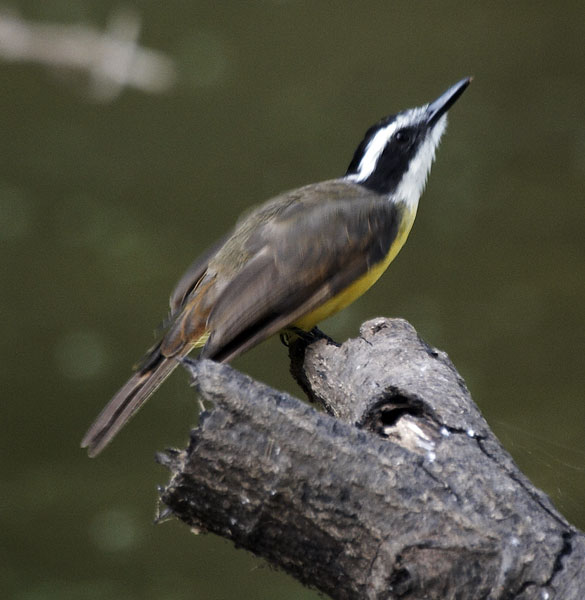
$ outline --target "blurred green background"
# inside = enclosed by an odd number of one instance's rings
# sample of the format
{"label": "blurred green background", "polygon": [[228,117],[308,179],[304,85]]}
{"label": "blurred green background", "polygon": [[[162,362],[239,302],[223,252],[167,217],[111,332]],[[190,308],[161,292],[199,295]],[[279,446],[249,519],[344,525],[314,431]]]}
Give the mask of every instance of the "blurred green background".
{"label": "blurred green background", "polygon": [[[356,335],[360,322],[377,315],[406,317],[428,342],[447,351],[466,380],[482,412],[526,473],[576,526],[585,527],[585,352],[585,193],[585,6],[584,2],[440,3],[278,0],[251,2],[127,2],[13,1],[0,10],[0,240],[2,436],[0,510],[0,586],[12,599],[310,599],[318,595],[216,536],[194,536],[179,522],[153,526],[157,484],[167,482],[167,473],[153,462],[155,450],[186,444],[189,428],[196,423],[197,405],[184,373],[178,371],[100,459],[90,461],[78,447],[82,434],[153,339],[154,328],[166,314],[169,291],[191,260],[231,225],[242,210],[290,187],[342,175],[366,128],[383,115],[431,100],[463,76],[474,75],[475,81],[451,112],[451,120],[408,244],[380,282],[361,300],[322,326],[338,341]],[[116,53],[87,58],[89,65],[56,66],[50,49],[79,26],[134,39],[134,47],[160,53],[159,76],[147,91],[126,86],[128,73],[116,73]],[[273,339],[233,363],[238,369],[279,388],[301,395],[288,373],[287,352]],[[44,42],[38,57],[19,57],[24,39]],[[84,55],[75,44],[69,50],[80,63]],[[132,66],[131,76],[147,67]]]}

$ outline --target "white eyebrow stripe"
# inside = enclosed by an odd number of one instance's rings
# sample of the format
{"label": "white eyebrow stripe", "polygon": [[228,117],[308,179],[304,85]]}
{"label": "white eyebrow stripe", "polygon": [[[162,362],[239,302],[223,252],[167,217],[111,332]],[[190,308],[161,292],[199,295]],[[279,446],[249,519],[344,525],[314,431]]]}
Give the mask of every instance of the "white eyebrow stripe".
{"label": "white eyebrow stripe", "polygon": [[389,141],[396,131],[401,128],[407,126],[412,125],[426,113],[428,105],[409,110],[404,113],[397,115],[396,119],[385,127],[379,130],[369,142],[361,159],[356,173],[347,177],[353,181],[362,182],[368,179],[374,172],[380,157]]}
{"label": "white eyebrow stripe", "polygon": [[350,177],[358,182],[364,181],[370,177],[374,171],[381,155],[388,142],[397,129],[397,122],[395,121],[386,127],[378,131],[370,141],[359,164],[357,173]]}

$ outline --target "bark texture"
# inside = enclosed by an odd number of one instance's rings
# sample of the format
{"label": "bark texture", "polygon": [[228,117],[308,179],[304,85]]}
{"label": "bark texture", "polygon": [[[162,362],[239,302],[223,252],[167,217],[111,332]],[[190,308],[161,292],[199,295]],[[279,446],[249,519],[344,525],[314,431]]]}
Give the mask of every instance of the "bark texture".
{"label": "bark texture", "polygon": [[160,491],[166,510],[197,530],[224,536],[335,599],[450,599],[583,600],[585,596],[585,536],[566,522],[543,493],[532,486],[494,436],[447,355],[427,345],[405,321],[378,318],[363,324],[359,336],[339,346],[326,339],[296,342],[290,346],[291,371],[312,402],[325,409],[321,413],[293,397],[258,383],[228,366],[208,361],[185,361],[201,398],[213,406],[203,413],[187,450],[162,452],[158,459],[172,471],[170,483]]}

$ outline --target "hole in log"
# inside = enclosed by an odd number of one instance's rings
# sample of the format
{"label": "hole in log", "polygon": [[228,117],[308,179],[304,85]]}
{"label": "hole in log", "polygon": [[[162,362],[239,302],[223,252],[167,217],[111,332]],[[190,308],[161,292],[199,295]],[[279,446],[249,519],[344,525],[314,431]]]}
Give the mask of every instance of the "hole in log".
{"label": "hole in log", "polygon": [[402,391],[395,388],[389,388],[384,392],[365,414],[361,422],[356,425],[362,428],[367,429],[386,438],[388,429],[396,426],[401,419],[406,416],[410,416],[416,418],[421,418],[425,414],[423,402],[419,399],[405,394]]}

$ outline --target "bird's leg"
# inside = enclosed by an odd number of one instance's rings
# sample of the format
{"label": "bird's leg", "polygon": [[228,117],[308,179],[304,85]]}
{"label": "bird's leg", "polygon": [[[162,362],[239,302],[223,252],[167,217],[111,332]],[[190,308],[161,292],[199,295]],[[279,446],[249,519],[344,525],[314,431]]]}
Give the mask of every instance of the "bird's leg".
{"label": "bird's leg", "polygon": [[287,328],[287,330],[281,333],[280,336],[281,341],[285,346],[289,347],[292,342],[297,337],[307,345],[324,338],[329,343],[336,345],[338,345],[333,339],[328,336],[317,327],[316,326],[309,331],[306,331],[297,327],[292,326]]}

